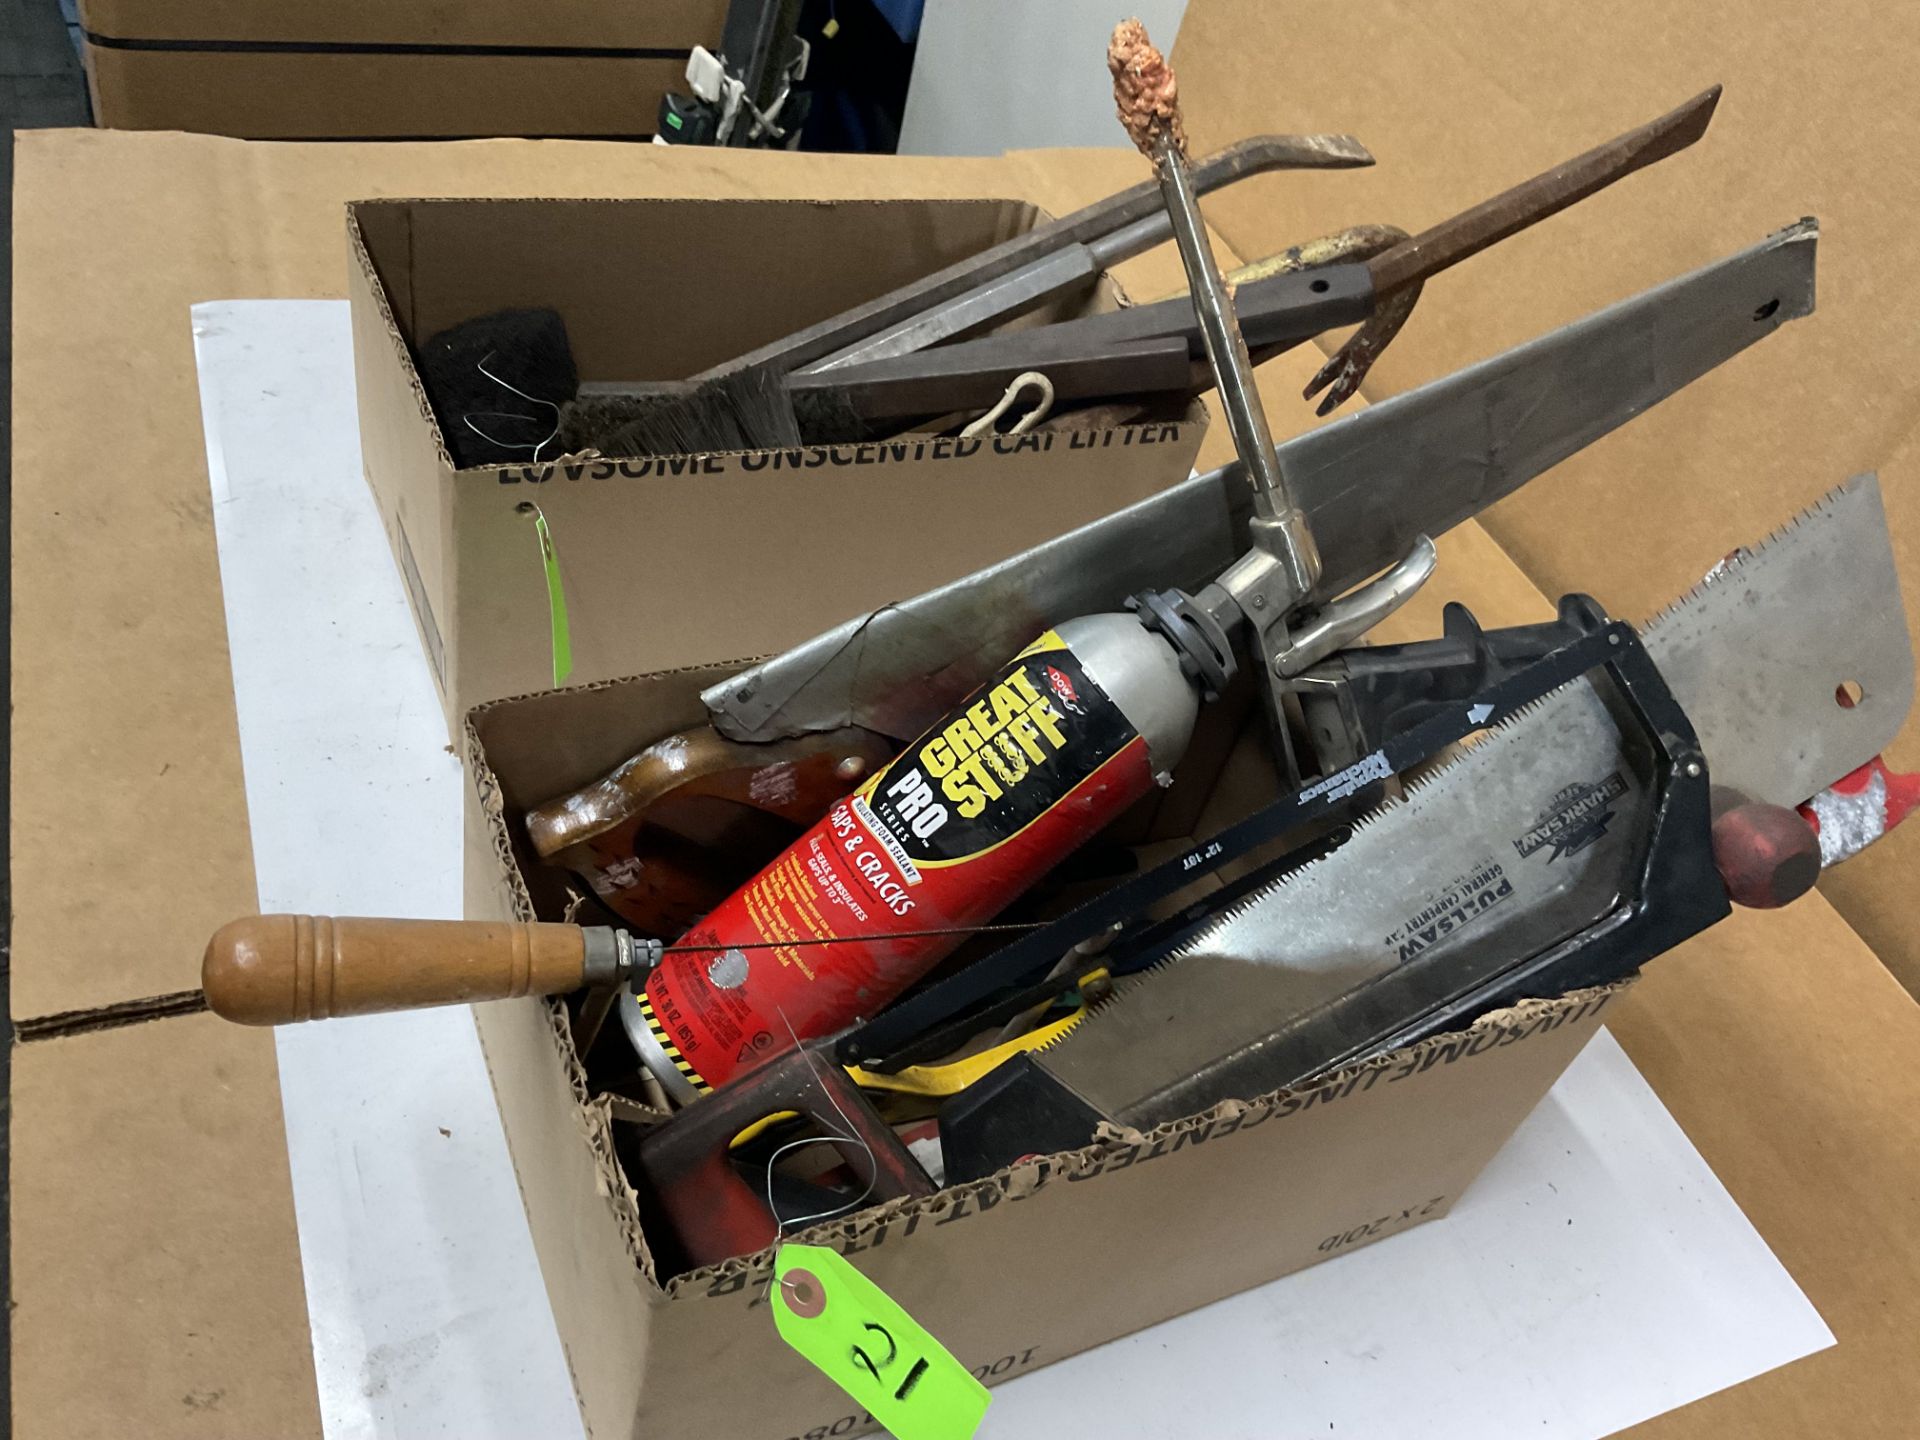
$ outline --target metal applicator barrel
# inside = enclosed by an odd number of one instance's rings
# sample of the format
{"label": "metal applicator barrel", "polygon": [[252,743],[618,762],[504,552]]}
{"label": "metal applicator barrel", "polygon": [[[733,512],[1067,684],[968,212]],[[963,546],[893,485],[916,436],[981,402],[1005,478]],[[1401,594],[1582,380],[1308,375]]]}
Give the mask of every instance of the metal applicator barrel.
{"label": "metal applicator barrel", "polygon": [[1303,513],[1294,506],[1254,384],[1252,364],[1227,288],[1208,243],[1186,162],[1175,80],[1169,67],[1136,19],[1116,26],[1108,53],[1120,118],[1135,142],[1154,164],[1231,435],[1253,490],[1257,517],[1285,537],[1272,551],[1286,567],[1297,598],[1307,596],[1319,578],[1322,566]]}

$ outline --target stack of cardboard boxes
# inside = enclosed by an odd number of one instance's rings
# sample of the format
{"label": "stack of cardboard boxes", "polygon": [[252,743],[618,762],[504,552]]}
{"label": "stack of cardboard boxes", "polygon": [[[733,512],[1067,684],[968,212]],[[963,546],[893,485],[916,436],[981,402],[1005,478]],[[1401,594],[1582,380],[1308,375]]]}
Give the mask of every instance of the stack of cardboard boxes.
{"label": "stack of cardboard boxes", "polygon": [[718,47],[727,0],[652,0],[646,5],[580,0],[557,7],[470,0],[424,6],[357,0],[319,5],[274,0],[81,0],[82,45],[97,124],[119,128],[188,130],[256,138],[417,138],[497,135],[650,138],[663,92],[684,88],[684,71],[693,46]]}

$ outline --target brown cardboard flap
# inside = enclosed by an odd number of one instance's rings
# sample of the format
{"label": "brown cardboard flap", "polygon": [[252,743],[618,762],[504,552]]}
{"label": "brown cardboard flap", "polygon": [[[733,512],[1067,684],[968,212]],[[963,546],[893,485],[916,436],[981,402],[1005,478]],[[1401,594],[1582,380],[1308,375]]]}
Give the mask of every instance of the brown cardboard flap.
{"label": "brown cardboard flap", "polygon": [[569,341],[584,380],[682,379],[1032,228],[1038,211],[1020,200],[956,202],[938,207],[886,200],[826,205],[797,200],[781,204],[719,199],[644,201],[387,201],[354,206],[380,278],[404,284],[395,306],[404,339],[416,346],[450,325],[514,305],[548,305],[566,316]]}
{"label": "brown cardboard flap", "polygon": [[635,681],[613,681],[544,695],[537,710],[525,706],[520,696],[475,707],[468,719],[468,754],[472,765],[487,764],[501,782],[500,800],[508,810],[525,811],[601,777],[658,736],[708,723],[708,714],[699,697],[703,688],[753,663],[742,659],[659,673]]}
{"label": "brown cardboard flap", "polygon": [[1920,1324],[1920,1239],[1914,1227],[1914,1157],[1920,1154],[1920,1008],[1817,893],[1777,912],[1742,911],[1649,967],[1641,984],[1609,1014],[1609,1022],[1636,1063],[1835,1334],[1837,1346],[1634,1429],[1651,1440],[1701,1440],[1732,1435],[1799,1437],[1842,1427],[1852,1436],[1905,1438],[1920,1407],[1920,1369],[1909,1363]]}
{"label": "brown cardboard flap", "polygon": [[717,45],[727,8],[724,0],[650,0],[637,4],[614,0],[568,0],[562,4],[530,5],[509,0],[459,0],[435,4],[397,3],[393,0],[255,0],[81,0],[81,24],[92,34],[131,40],[447,45],[506,45],[542,48],[672,48],[684,52],[696,44]]}
{"label": "brown cardboard flap", "polygon": [[13,1432],[23,1440],[70,1440],[116,1434],[200,1439],[316,1436],[321,1432],[271,1034],[199,1016],[18,1046],[12,1058]]}
{"label": "brown cardboard flap", "polygon": [[[1732,547],[1755,539],[1850,474],[1881,467],[1910,626],[1920,634],[1920,490],[1901,448],[1920,422],[1911,376],[1920,365],[1920,329],[1902,302],[1920,265],[1920,235],[1901,183],[1920,140],[1909,58],[1920,46],[1920,9],[1847,1],[1811,19],[1795,6],[1757,6],[1731,26],[1722,12],[1645,0],[1585,8],[1490,0],[1449,7],[1362,7],[1321,30],[1279,29],[1259,0],[1195,0],[1184,18],[1176,57],[1188,126],[1200,149],[1257,129],[1314,126],[1352,130],[1380,159],[1374,170],[1258,178],[1208,203],[1209,215],[1238,251],[1257,254],[1359,221],[1387,221],[1417,230],[1670,108],[1717,81],[1727,88],[1711,127],[1698,144],[1429,283],[1410,324],[1371,375],[1369,394],[1388,396],[1748,244],[1803,214],[1823,221],[1819,314],[1584,452],[1488,514],[1485,525],[1545,591],[1586,590],[1629,619],[1650,615]],[[1870,864],[1836,870],[1821,886],[1909,987],[1920,987],[1920,935],[1888,894],[1920,861],[1920,828],[1886,840]],[[1920,727],[1910,723],[1891,759],[1920,769]]]}

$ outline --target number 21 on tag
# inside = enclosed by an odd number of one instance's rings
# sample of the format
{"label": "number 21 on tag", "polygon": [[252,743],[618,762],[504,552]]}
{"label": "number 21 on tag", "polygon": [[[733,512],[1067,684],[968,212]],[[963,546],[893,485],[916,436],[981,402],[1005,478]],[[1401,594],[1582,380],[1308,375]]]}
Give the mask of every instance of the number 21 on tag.
{"label": "number 21 on tag", "polygon": [[834,1250],[818,1246],[786,1245],[776,1254],[773,1310],[777,1329],[784,1340],[842,1388],[900,1440],[969,1440],[978,1428],[990,1400],[989,1392],[934,1338],[889,1297]]}

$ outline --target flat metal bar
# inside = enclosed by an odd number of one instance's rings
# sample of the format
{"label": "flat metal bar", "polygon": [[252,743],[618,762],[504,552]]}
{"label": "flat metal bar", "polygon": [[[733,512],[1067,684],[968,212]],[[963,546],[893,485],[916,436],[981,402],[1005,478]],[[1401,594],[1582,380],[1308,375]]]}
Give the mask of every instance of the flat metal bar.
{"label": "flat metal bar", "polygon": [[[1808,219],[1747,249],[1468,368],[1279,445],[1298,499],[1321,541],[1324,593],[1343,591],[1396,562],[1422,532],[1437,537],[1813,308],[1818,225]],[[946,586],[854,619],[702,693],[716,728],[736,740],[764,740],[860,724],[902,740],[911,738],[1039,631],[1078,614],[1114,609],[1142,588],[1202,586],[1246,548],[1247,488],[1232,465],[1191,480]]]}
{"label": "flat metal bar", "polygon": [[[1111,350],[1180,336],[1190,356],[1204,362],[1206,353],[1200,324],[1189,296],[1182,294],[1167,300],[1002,335],[993,335],[853,366],[803,372],[790,382],[796,390],[843,387],[855,390],[912,382],[934,374],[998,373],[1008,376],[1068,359],[1092,358]],[[1373,312],[1374,294],[1366,266],[1352,263],[1301,273],[1276,275],[1240,289],[1235,305],[1247,345],[1264,353],[1337,327],[1363,321]],[[1204,390],[1213,384],[1210,371],[1198,381],[1172,381],[1167,388]]]}
{"label": "flat metal bar", "polygon": [[1714,86],[1672,111],[1475,206],[1386,250],[1370,262],[1376,289],[1383,294],[1427,278],[1564,209],[1629,175],[1694,144],[1705,132],[1720,98],[1721,86]]}
{"label": "flat metal bar", "polygon": [[910,354],[936,346],[942,342],[1026,312],[1067,292],[1090,288],[1102,269],[1089,245],[1075,243],[1031,263],[834,354],[806,368],[805,374],[820,374],[844,367]]}
{"label": "flat metal bar", "polygon": [[1188,391],[1192,382],[1188,345],[1181,335],[1152,337],[1115,344],[1093,343],[1071,333],[1054,333],[1063,327],[1042,327],[1018,336],[1023,344],[999,348],[984,356],[970,353],[970,346],[936,349],[869,366],[791,377],[790,388],[796,399],[810,392],[840,392],[849,408],[863,421],[882,422],[990,407],[999,401],[1016,376],[1033,369],[1046,373],[1057,404],[1122,396],[1140,396]]}
{"label": "flat metal bar", "polygon": [[[797,369],[926,310],[952,300],[1035,259],[1072,244],[1092,242],[1161,209],[1159,184],[1151,178],[1061,219],[1040,226],[897,289],[692,377],[697,380],[717,377],[749,366],[767,365],[784,372]],[[1276,169],[1343,169],[1371,165],[1374,159],[1359,141],[1346,135],[1262,135],[1232,145],[1192,167],[1195,187],[1203,193],[1246,176]]]}
{"label": "flat metal bar", "polygon": [[1027,312],[1070,291],[1090,286],[1100,272],[1170,239],[1172,231],[1169,217],[1163,208],[1097,239],[1056,251],[966,293],[804,367],[807,374],[914,353],[954,337]]}
{"label": "flat metal bar", "polygon": [[1280,449],[1297,502],[1309,517],[1327,565],[1316,594],[1336,595],[1398,560],[1420,534],[1438,537],[1787,323],[1813,312],[1818,223],[1806,219],[1739,254],[1691,273],[1473,366],[1292,439]]}

